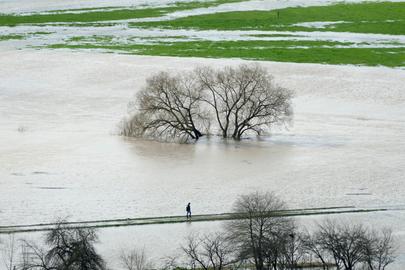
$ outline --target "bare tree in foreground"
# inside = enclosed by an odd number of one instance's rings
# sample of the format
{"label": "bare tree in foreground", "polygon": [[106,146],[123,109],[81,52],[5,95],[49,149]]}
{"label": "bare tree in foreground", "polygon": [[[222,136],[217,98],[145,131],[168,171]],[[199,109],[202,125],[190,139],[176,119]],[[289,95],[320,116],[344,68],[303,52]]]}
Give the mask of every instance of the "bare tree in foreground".
{"label": "bare tree in foreground", "polygon": [[256,192],[247,195],[243,195],[238,198],[234,206],[234,212],[238,213],[240,219],[236,219],[227,223],[226,228],[230,235],[231,240],[240,253],[240,259],[252,259],[256,269],[261,270],[265,269],[266,263],[274,262],[274,260],[279,261],[279,255],[283,249],[282,245],[286,242],[281,238],[292,232],[293,224],[290,219],[283,217],[277,216],[277,211],[286,209],[285,204],[277,197],[272,193],[260,193]]}
{"label": "bare tree in foreground", "polygon": [[305,250],[304,245],[303,236],[302,232],[299,231],[297,226],[294,223],[287,232],[286,230],[287,235],[284,236],[285,242],[285,248],[284,255],[286,264],[286,268],[294,269],[298,268],[298,266],[305,254]]}
{"label": "bare tree in foreground", "polygon": [[364,248],[364,258],[369,270],[384,270],[387,266],[395,261],[395,253],[397,248],[394,241],[391,230],[386,228],[380,231],[371,231],[367,234],[365,243]]}
{"label": "bare tree in foreground", "polygon": [[329,269],[330,264],[328,260],[329,258],[329,254],[324,250],[323,245],[323,240],[319,232],[316,232],[312,234],[309,233],[303,234],[302,240],[303,242],[303,247],[307,252],[311,254],[321,262],[322,267],[324,270]]}
{"label": "bare tree in foreground", "polygon": [[333,255],[337,269],[343,268],[346,270],[353,270],[364,261],[364,247],[366,231],[365,227],[360,224],[339,224],[330,220],[328,220],[319,226],[319,231],[322,242],[323,248]]}
{"label": "bare tree in foreground", "polygon": [[317,235],[317,243],[312,243],[311,249],[320,254],[320,251],[315,250],[315,244],[317,249],[320,248],[334,259],[336,268],[348,270],[362,269],[373,270],[384,270],[388,264],[394,263],[396,247],[393,239],[391,230],[385,229],[379,231],[371,230],[360,224],[353,224],[337,223],[336,221],[326,220],[323,224],[319,225],[318,231],[314,234]]}
{"label": "bare tree in foreground", "polygon": [[104,261],[101,257],[95,250],[94,245],[98,239],[95,230],[90,228],[70,228],[65,225],[63,221],[57,223],[56,227],[46,234],[46,248],[40,248],[35,244],[25,241],[24,246],[24,269],[63,270],[105,270],[105,265]]}
{"label": "bare tree in foreground", "polygon": [[47,252],[44,248],[40,247],[35,243],[27,240],[23,240],[21,247],[21,262],[20,269],[25,270],[33,269],[36,270],[48,270],[57,269],[51,265],[47,256]]}
{"label": "bare tree in foreground", "polygon": [[272,76],[262,66],[257,65],[241,65],[235,68],[227,67],[221,70],[216,70],[209,68],[201,68],[196,71],[204,90],[207,94],[205,100],[212,108],[223,138],[231,137],[239,141],[243,135],[250,132],[255,134],[260,135],[265,131],[273,124],[278,123],[282,123],[290,119],[292,112],[291,100],[292,96],[292,92],[276,85],[273,81]]}
{"label": "bare tree in foreground", "polygon": [[142,136],[151,137],[159,139],[178,139],[184,141],[190,138],[196,140],[203,136],[202,130],[207,123],[207,114],[201,107],[201,101],[202,91],[195,77],[190,74],[186,76],[178,74],[172,75],[162,72],[147,79],[146,87],[136,95],[136,99],[132,106],[135,111],[135,113],[129,120],[125,121],[122,131],[123,135],[128,136]]}
{"label": "bare tree in foreground", "polygon": [[207,234],[203,236],[199,237],[194,235],[190,235],[187,241],[186,245],[182,246],[182,249],[186,256],[189,260],[191,265],[192,265],[196,268],[201,268],[205,270],[222,270],[228,267],[235,262],[234,253],[232,246],[228,240],[220,233],[214,234]]}
{"label": "bare tree in foreground", "polygon": [[120,260],[123,267],[127,270],[148,270],[153,268],[152,264],[147,257],[144,249],[134,249],[127,251],[123,250],[120,255]]}

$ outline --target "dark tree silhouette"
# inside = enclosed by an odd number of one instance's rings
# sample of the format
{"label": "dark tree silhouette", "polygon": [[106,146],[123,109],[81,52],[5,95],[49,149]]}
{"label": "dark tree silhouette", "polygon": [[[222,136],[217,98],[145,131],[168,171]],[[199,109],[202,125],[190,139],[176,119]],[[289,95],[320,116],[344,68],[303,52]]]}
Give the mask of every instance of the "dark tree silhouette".
{"label": "dark tree silhouette", "polygon": [[273,124],[286,122],[292,115],[292,108],[291,104],[292,92],[276,85],[268,71],[259,65],[241,65],[235,68],[231,67],[227,67],[221,70],[215,70],[207,67],[198,69],[196,72],[204,90],[207,93],[204,100],[210,105],[214,112],[222,137],[226,138],[231,137],[239,141],[243,135],[250,132],[255,134],[260,135],[265,131]]}
{"label": "dark tree silhouette", "polygon": [[46,248],[41,248],[34,244],[27,241],[24,242],[24,246],[25,254],[23,254],[24,269],[62,270],[106,270],[104,261],[96,251],[94,245],[98,239],[95,230],[91,228],[73,228],[66,226],[64,221],[58,221],[56,226],[45,235],[45,240]]}
{"label": "dark tree silhouette", "polygon": [[256,270],[261,270],[266,269],[266,265],[280,258],[280,253],[285,251],[282,245],[286,242],[282,236],[288,236],[294,226],[292,220],[285,217],[276,216],[277,211],[286,209],[285,203],[272,193],[260,193],[256,192],[247,195],[243,195],[238,198],[234,206],[234,211],[237,215],[238,219],[228,222],[226,228],[230,235],[230,238],[234,245],[239,251],[241,260],[248,259],[252,259],[255,266]]}
{"label": "dark tree silhouette", "polygon": [[171,75],[165,72],[162,72],[147,79],[146,87],[136,95],[136,100],[132,103],[131,108],[135,113],[129,120],[125,121],[123,129],[123,134],[127,136],[140,136],[151,137],[159,139],[173,139],[186,140],[191,138],[196,140],[203,136],[202,130],[207,123],[208,118],[207,114],[201,107],[201,102],[202,92],[198,82],[192,74],[184,75],[179,74]]}
{"label": "dark tree silhouette", "polygon": [[206,270],[222,270],[227,268],[235,262],[234,251],[231,244],[223,235],[224,234],[217,233],[213,234],[207,234],[203,236],[190,235],[187,240],[186,245],[182,246],[182,249],[187,258],[190,260],[191,264],[197,267]]}

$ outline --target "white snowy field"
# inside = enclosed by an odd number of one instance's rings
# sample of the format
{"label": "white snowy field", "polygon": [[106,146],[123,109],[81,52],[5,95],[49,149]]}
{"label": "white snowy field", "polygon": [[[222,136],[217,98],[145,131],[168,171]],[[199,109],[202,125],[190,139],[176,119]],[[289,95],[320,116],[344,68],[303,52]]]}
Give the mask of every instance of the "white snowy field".
{"label": "white snowy field", "polygon": [[[184,204],[191,200],[194,213],[217,213],[229,211],[237,195],[257,190],[274,191],[293,208],[354,205],[360,207],[379,207],[401,209],[405,208],[405,141],[405,70],[391,68],[261,62],[274,76],[278,84],[296,91],[294,100],[295,120],[289,130],[275,129],[272,136],[259,141],[252,139],[237,143],[205,138],[196,144],[184,145],[158,143],[120,137],[115,135],[117,125],[126,113],[126,105],[143,85],[146,77],[155,72],[162,70],[181,72],[203,64],[215,67],[241,64],[243,60],[154,57],[44,50],[4,50],[0,51],[0,215],[0,225],[27,224],[53,221],[57,217],[68,217],[72,220],[86,220],[183,214]],[[165,225],[101,230],[101,251],[111,257],[119,246],[135,243],[152,250],[154,257],[164,256],[163,252],[177,247],[176,243],[191,229],[201,230],[221,225],[212,225]],[[360,220],[376,226],[392,226],[401,242],[405,246],[405,214],[399,210],[389,212],[357,215]],[[401,247],[399,264],[391,269],[401,269],[405,252]]]}

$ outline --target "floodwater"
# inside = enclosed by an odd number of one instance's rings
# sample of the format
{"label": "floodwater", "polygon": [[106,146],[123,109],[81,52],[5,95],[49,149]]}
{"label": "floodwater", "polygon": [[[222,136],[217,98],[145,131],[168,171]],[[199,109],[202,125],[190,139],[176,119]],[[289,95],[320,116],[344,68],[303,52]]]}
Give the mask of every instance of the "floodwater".
{"label": "floodwater", "polygon": [[[126,115],[126,105],[151,73],[164,70],[181,72],[203,64],[217,67],[240,64],[242,60],[228,60],[134,56],[63,51],[3,50],[0,54],[0,136],[0,225],[28,224],[54,221],[55,217],[67,217],[71,220],[87,220],[183,214],[185,203],[191,201],[194,213],[217,213],[230,211],[235,198],[240,194],[258,190],[273,191],[288,203],[291,208],[334,206],[381,207],[400,209],[405,207],[405,143],[403,139],[405,134],[405,71],[400,69],[263,62],[280,85],[295,90],[294,107],[296,120],[288,129],[274,128],[272,136],[259,140],[252,138],[238,143],[214,138],[205,138],[194,144],[183,145],[130,139],[115,135],[119,121]],[[175,231],[188,232],[187,226],[199,228],[204,225],[175,225],[102,230],[103,252],[119,247],[121,242],[110,243],[114,231],[119,231],[115,239],[128,239],[124,246],[131,243],[127,235],[132,232],[137,236],[152,234],[156,238],[164,239]],[[400,211],[389,212],[362,216],[371,224],[394,226],[396,235],[404,239],[405,215]],[[171,241],[154,250],[166,250]]]}

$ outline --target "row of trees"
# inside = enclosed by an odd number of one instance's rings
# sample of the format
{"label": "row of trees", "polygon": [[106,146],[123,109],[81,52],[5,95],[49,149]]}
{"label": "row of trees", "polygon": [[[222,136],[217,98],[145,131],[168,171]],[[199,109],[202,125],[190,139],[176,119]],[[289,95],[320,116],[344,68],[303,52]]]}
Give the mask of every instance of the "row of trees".
{"label": "row of trees", "polygon": [[[285,204],[272,193],[253,193],[248,195],[240,196],[234,207],[235,216],[233,220],[226,222],[223,231],[207,234],[194,234],[189,236],[181,248],[182,255],[167,259],[165,264],[161,266],[161,270],[186,269],[220,270],[235,269],[275,270],[310,268],[315,267],[324,269],[345,270],[383,270],[395,260],[396,246],[390,229],[376,230],[371,230],[360,224],[349,224],[327,220],[321,224],[311,233],[299,228],[293,218],[281,216],[279,211],[286,209]],[[106,270],[106,264],[103,259],[96,251],[94,245],[97,241],[97,234],[93,228],[76,228],[68,227],[62,222],[58,222],[55,228],[46,233],[45,244],[40,246],[32,242],[22,240],[20,258],[16,258],[17,253],[13,235],[3,244],[2,253],[5,267],[9,270]],[[143,250],[122,250],[120,258],[123,270],[149,270],[155,268]]]}
{"label": "row of trees", "polygon": [[229,66],[222,69],[214,69],[207,67],[197,68],[191,72],[187,72],[180,74],[170,74],[166,72],[161,72],[148,78],[145,86],[136,96],[134,101],[129,104],[131,116],[123,122],[121,133],[126,136],[145,137],[151,137],[156,139],[185,141],[190,139],[197,140],[205,134],[219,134],[224,138],[231,138],[239,140],[246,134],[255,134],[260,135],[267,131],[272,124],[280,124],[289,121],[292,115],[292,108],[291,104],[292,92],[276,85],[268,71],[257,64],[252,65],[241,65],[235,68]]}
{"label": "row of trees", "polygon": [[349,224],[328,220],[319,225],[312,233],[300,229],[292,218],[278,216],[277,211],[286,209],[284,203],[271,193],[254,193],[240,197],[237,201],[234,210],[238,214],[238,218],[225,224],[224,232],[200,236],[191,236],[182,249],[190,261],[190,268],[198,268],[220,270],[227,268],[247,268],[251,266],[258,270],[299,269],[303,267],[316,267],[324,269],[349,270],[359,269],[364,270],[384,270],[390,264],[394,262],[396,248],[391,230],[387,229],[379,230],[371,230],[360,224]]}

